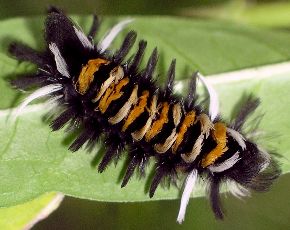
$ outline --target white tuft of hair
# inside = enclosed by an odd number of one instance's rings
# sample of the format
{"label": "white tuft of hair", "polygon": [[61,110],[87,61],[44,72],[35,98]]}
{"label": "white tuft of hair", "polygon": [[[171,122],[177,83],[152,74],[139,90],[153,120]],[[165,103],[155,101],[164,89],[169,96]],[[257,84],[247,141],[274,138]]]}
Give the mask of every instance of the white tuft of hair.
{"label": "white tuft of hair", "polygon": [[219,112],[219,100],[218,95],[216,91],[212,85],[206,80],[206,78],[199,73],[198,74],[198,78],[200,79],[202,83],[205,87],[208,93],[210,98],[209,109],[209,114],[212,121],[218,116]]}
{"label": "white tuft of hair", "polygon": [[195,169],[191,171],[187,177],[186,180],[185,184],[184,189],[181,200],[180,207],[177,219],[177,222],[180,224],[184,221],[186,210],[190,197],[191,194],[196,184],[198,175],[197,169],[196,171]]}
{"label": "white tuft of hair", "polygon": [[229,133],[238,143],[243,150],[247,149],[246,148],[245,138],[237,131],[230,128],[227,128],[227,133]]}
{"label": "white tuft of hair", "polygon": [[53,53],[55,60],[58,72],[62,74],[64,76],[70,78],[70,76],[67,65],[64,59],[61,54],[59,49],[55,43],[50,43],[49,46],[50,51]]}
{"label": "white tuft of hair", "polygon": [[83,31],[80,30],[74,26],[73,27],[78,38],[82,44],[85,48],[94,49],[94,45],[92,43],[88,38],[83,32]]}
{"label": "white tuft of hair", "polygon": [[240,199],[247,196],[250,196],[251,194],[249,190],[243,187],[243,186],[232,180],[227,180],[226,182],[226,186],[230,193],[234,196]]}
{"label": "white tuft of hair", "polygon": [[44,96],[46,96],[54,92],[58,91],[62,89],[62,85],[60,84],[51,84],[46,86],[45,86],[35,91],[26,98],[24,100],[16,109],[14,113],[13,111],[12,118],[13,120],[17,120],[15,119],[21,114],[25,107],[29,104],[34,100]]}
{"label": "white tuft of hair", "polygon": [[230,169],[234,165],[240,160],[239,156],[239,152],[236,152],[233,156],[228,159],[217,165],[211,165],[207,168],[213,173],[220,172],[226,171],[224,170]]}
{"label": "white tuft of hair", "polygon": [[265,160],[261,166],[260,172],[264,171],[269,165],[271,161],[271,157],[269,153],[265,150],[259,147],[258,148],[260,152],[260,153]]}
{"label": "white tuft of hair", "polygon": [[101,53],[105,51],[110,45],[115,38],[124,28],[127,25],[133,21],[133,19],[125,19],[114,26],[100,41],[97,46]]}

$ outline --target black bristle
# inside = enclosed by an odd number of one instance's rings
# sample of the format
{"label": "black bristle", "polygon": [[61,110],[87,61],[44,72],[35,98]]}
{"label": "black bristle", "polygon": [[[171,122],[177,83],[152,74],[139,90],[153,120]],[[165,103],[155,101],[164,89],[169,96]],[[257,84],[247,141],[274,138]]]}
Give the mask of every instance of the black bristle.
{"label": "black bristle", "polygon": [[73,118],[75,117],[75,113],[70,109],[65,110],[63,113],[61,113],[55,120],[54,119],[50,125],[53,131],[59,130],[60,129]]}
{"label": "black bristle", "polygon": [[106,168],[111,161],[112,161],[115,156],[117,152],[118,151],[116,147],[108,147],[108,148],[100,163],[98,167],[98,172],[102,173]]}
{"label": "black bristle", "polygon": [[127,167],[127,169],[121,185],[121,187],[125,187],[129,181],[133,174],[135,169],[139,162],[137,156],[133,156],[130,161]]}
{"label": "black bristle", "polygon": [[69,149],[73,152],[77,151],[78,150],[87,142],[87,147],[90,148],[90,147],[94,142],[95,144],[100,136],[101,132],[101,131],[99,127],[100,126],[97,122],[93,122],[90,120],[86,121],[85,122],[84,127],[83,127],[81,132],[71,145],[70,144]]}
{"label": "black bristle", "polygon": [[96,143],[97,144],[101,134],[102,133],[100,129],[97,129],[91,137],[92,138],[88,139],[88,141],[86,147],[89,150],[87,151],[91,151],[96,147]]}
{"label": "black bristle", "polygon": [[123,187],[127,184],[134,172],[135,168],[137,168],[136,172],[137,171],[141,177],[144,176],[145,176],[145,168],[147,164],[149,159],[149,155],[140,148],[138,147],[134,147],[130,149],[128,153],[129,155],[129,161],[127,168],[121,187]]}
{"label": "black bristle", "polygon": [[211,183],[210,186],[210,194],[209,192],[211,207],[214,213],[216,218],[219,219],[223,219],[224,217],[224,216],[221,205],[220,198],[220,182],[214,179]]}
{"label": "black bristle", "polygon": [[15,42],[11,43],[8,50],[10,54],[11,54],[19,60],[22,61],[28,61],[40,66],[45,64],[45,60],[46,61],[43,57],[43,54],[25,45],[18,43]]}
{"label": "black bristle", "polygon": [[128,73],[129,72],[136,73],[141,61],[142,61],[147,44],[147,42],[143,40],[142,39],[139,43],[139,46],[137,51],[132,62],[130,64]]}
{"label": "black bristle", "polygon": [[156,168],[156,172],[155,173],[152,181],[150,187],[149,192],[149,196],[151,199],[154,195],[157,188],[164,176],[164,171],[160,168]]}
{"label": "black bristle", "polygon": [[48,5],[47,12],[48,14],[55,13],[59,13],[60,14],[64,12],[60,9],[54,6],[50,5],[49,7]]}
{"label": "black bristle", "polygon": [[114,62],[118,63],[122,62],[122,61],[128,53],[134,44],[136,39],[137,35],[135,31],[130,31],[126,36],[120,48],[115,54],[113,58]]}
{"label": "black bristle", "polygon": [[176,161],[174,158],[170,159],[169,159],[165,157],[163,158],[162,158],[157,162],[157,166],[155,170],[155,172],[149,191],[149,196],[152,197],[153,197],[156,190],[158,186],[161,182],[167,182],[167,184],[164,184],[168,186],[168,187],[172,184],[176,184],[176,172],[175,167]]}
{"label": "black bristle", "polygon": [[241,130],[241,129],[245,122],[248,117],[256,110],[260,103],[260,99],[253,96],[251,94],[240,107],[240,110],[237,115],[231,127],[236,130]]}
{"label": "black bristle", "polygon": [[26,90],[31,87],[40,86],[46,82],[47,78],[48,77],[40,75],[36,74],[37,75],[25,76],[21,77],[21,78],[10,80],[10,84],[14,87],[24,90]]}
{"label": "black bristle", "polygon": [[90,30],[88,34],[88,36],[92,41],[94,38],[95,37],[100,25],[100,21],[97,15],[94,15],[93,18],[93,22],[91,26]]}
{"label": "black bristle", "polygon": [[186,99],[187,105],[189,108],[196,103],[197,96],[196,93],[196,83],[199,72],[195,72],[192,77],[189,84],[188,95]]}
{"label": "black bristle", "polygon": [[152,53],[147,63],[147,65],[145,69],[142,77],[145,79],[151,79],[152,77],[157,64],[158,56],[157,48],[155,48]]}
{"label": "black bristle", "polygon": [[110,162],[115,159],[116,160],[118,161],[120,156],[124,149],[125,145],[125,143],[121,136],[120,136],[116,133],[110,133],[106,138],[105,142],[107,147],[106,152],[101,161],[98,167],[98,170],[100,173],[104,171]]}
{"label": "black bristle", "polygon": [[73,152],[75,152],[79,150],[86,142],[90,137],[87,133],[83,133],[79,135],[69,147],[69,150]]}
{"label": "black bristle", "polygon": [[84,129],[82,133],[80,134],[79,135],[69,147],[69,151],[70,149],[73,153],[74,152],[78,150],[90,139],[91,139],[94,133],[95,132],[91,129],[87,129],[89,128],[85,129]]}
{"label": "black bristle", "polygon": [[175,59],[173,60],[172,60],[171,64],[168,70],[167,76],[167,80],[165,84],[165,97],[166,97],[170,96],[173,92],[174,82],[175,77],[175,73],[176,59]]}

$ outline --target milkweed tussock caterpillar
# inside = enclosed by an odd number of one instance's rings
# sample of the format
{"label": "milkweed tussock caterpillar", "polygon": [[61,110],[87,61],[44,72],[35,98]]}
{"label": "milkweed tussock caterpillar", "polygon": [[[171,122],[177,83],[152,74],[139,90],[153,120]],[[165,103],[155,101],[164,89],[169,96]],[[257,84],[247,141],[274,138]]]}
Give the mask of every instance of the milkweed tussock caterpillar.
{"label": "milkweed tussock caterpillar", "polygon": [[[76,151],[84,145],[92,147],[103,135],[106,151],[98,167],[98,172],[103,172],[111,161],[119,158],[126,148],[129,159],[126,171],[121,186],[126,186],[135,170],[144,175],[146,164],[152,157],[155,162],[154,174],[149,191],[149,197],[153,196],[159,184],[164,180],[175,183],[179,175],[185,175],[184,188],[177,220],[180,224],[184,218],[187,204],[199,178],[207,181],[209,197],[212,209],[217,218],[224,218],[220,200],[220,186],[224,183],[228,184],[229,190],[237,197],[249,195],[250,191],[263,191],[267,190],[280,173],[280,169],[272,158],[270,154],[260,148],[243,134],[242,129],[247,118],[258,106],[259,100],[252,97],[242,106],[234,121],[228,124],[219,117],[218,110],[218,98],[214,90],[198,72],[194,74],[190,83],[188,95],[182,99],[173,94],[173,89],[175,73],[175,59],[169,67],[165,87],[159,87],[153,79],[154,73],[158,58],[157,49],[153,51],[144,69],[141,69],[140,64],[146,48],[146,41],[140,40],[136,53],[126,62],[125,57],[131,49],[136,39],[136,34],[133,30],[127,34],[120,48],[112,54],[108,49],[115,37],[131,20],[125,20],[114,26],[96,45],[93,40],[99,26],[99,19],[95,16],[88,36],[58,9],[53,7],[49,9],[45,27],[46,50],[38,51],[19,43],[13,43],[10,47],[10,53],[19,60],[32,62],[39,67],[35,74],[17,79],[12,81],[13,85],[20,89],[27,89],[32,86],[38,87],[18,108],[16,112],[18,116],[25,106],[35,99],[45,96],[57,103],[59,112],[51,123],[51,127],[54,131],[63,128],[67,123],[73,128],[82,130],[70,146],[70,151]],[[196,87],[196,79],[200,79],[209,93],[210,99],[209,112],[205,110],[203,105],[197,102]]]}

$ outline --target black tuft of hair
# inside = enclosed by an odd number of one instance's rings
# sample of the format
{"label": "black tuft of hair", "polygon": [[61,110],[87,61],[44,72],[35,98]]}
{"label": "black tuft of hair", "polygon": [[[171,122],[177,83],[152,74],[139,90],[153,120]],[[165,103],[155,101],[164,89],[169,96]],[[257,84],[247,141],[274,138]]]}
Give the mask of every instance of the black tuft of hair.
{"label": "black tuft of hair", "polygon": [[175,166],[176,161],[173,159],[169,159],[165,157],[164,157],[160,159],[159,160],[156,164],[157,165],[155,171],[154,177],[153,177],[149,191],[149,196],[151,199],[154,195],[157,188],[162,181],[167,182],[167,185],[174,184],[176,184],[177,173],[176,170],[176,164]]}
{"label": "black tuft of hair", "polygon": [[114,62],[120,64],[128,53],[134,44],[136,39],[137,35],[135,31],[130,31],[126,36],[119,50],[115,53],[113,58]]}
{"label": "black tuft of hair", "polygon": [[147,42],[143,40],[142,39],[139,43],[137,52],[136,53],[132,62],[130,63],[128,71],[129,72],[133,74],[136,74],[140,64],[143,58],[144,54],[147,44]]}
{"label": "black tuft of hair", "polygon": [[222,208],[220,198],[220,180],[214,177],[213,177],[211,182],[210,183],[210,187],[209,194],[211,207],[214,213],[216,218],[219,219],[223,219],[224,217],[223,209]]}
{"label": "black tuft of hair", "polygon": [[69,108],[64,111],[55,119],[54,119],[50,125],[53,131],[55,131],[60,129],[64,127],[64,125],[77,116],[76,115],[75,111],[71,108]]}
{"label": "black tuft of hair", "polygon": [[197,71],[195,72],[194,72],[191,78],[189,85],[188,94],[185,101],[185,106],[186,104],[187,109],[191,109],[196,103],[197,98],[196,89],[196,85],[197,79],[199,72]]}
{"label": "black tuft of hair", "polygon": [[106,152],[101,161],[98,167],[98,171],[101,173],[102,173],[113,159],[114,159],[118,160],[121,154],[124,150],[126,142],[123,140],[121,136],[120,136],[116,133],[111,133],[106,137],[105,142],[107,146]]}
{"label": "black tuft of hair", "polygon": [[144,73],[142,77],[145,79],[151,79],[152,77],[157,64],[158,59],[158,55],[157,48],[155,48],[152,53],[147,63],[147,65],[144,71]]}
{"label": "black tuft of hair", "polygon": [[173,59],[168,70],[167,75],[167,82],[166,80],[164,91],[165,91],[164,96],[165,97],[169,97],[171,94],[172,96],[174,84],[175,74],[176,59]]}
{"label": "black tuft of hair", "polygon": [[122,182],[121,187],[125,187],[129,181],[133,174],[136,168],[137,168],[140,175],[140,176],[144,176],[145,174],[145,168],[147,163],[149,159],[149,154],[148,154],[143,150],[139,148],[141,147],[133,147],[129,149],[129,157],[127,169]]}
{"label": "black tuft of hair", "polygon": [[93,37],[95,37],[100,25],[100,21],[97,15],[93,15],[93,22],[91,26],[90,30],[87,36],[92,40],[95,38]]}
{"label": "black tuft of hair", "polygon": [[43,57],[43,53],[36,51],[33,49],[23,44],[17,43],[18,42],[14,42],[10,44],[8,49],[9,53],[19,60],[22,61],[28,61],[33,63],[39,66],[43,65],[47,62],[46,61]]}
{"label": "black tuft of hair", "polygon": [[54,13],[63,14],[64,12],[60,9],[54,6],[50,5],[49,7],[48,5],[47,12],[49,14]]}
{"label": "black tuft of hair", "polygon": [[234,129],[238,131],[239,131],[243,128],[242,127],[249,116],[256,110],[260,103],[260,99],[253,96],[254,95],[249,95],[245,101],[245,103],[241,106],[239,111],[234,121],[231,126]]}
{"label": "black tuft of hair", "polygon": [[90,143],[92,141],[97,142],[98,138],[99,139],[101,132],[101,128],[99,123],[89,119],[85,121],[81,132],[71,145],[69,147],[69,151],[70,149],[73,153],[74,152],[80,149],[86,142]]}

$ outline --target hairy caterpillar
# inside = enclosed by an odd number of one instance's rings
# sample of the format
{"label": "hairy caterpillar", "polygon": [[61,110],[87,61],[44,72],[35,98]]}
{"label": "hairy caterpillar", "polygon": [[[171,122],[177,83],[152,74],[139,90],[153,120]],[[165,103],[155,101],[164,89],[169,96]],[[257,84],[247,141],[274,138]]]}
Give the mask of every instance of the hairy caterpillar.
{"label": "hairy caterpillar", "polygon": [[[36,51],[24,45],[17,43],[11,44],[10,49],[11,54],[20,60],[35,63],[38,67],[38,71],[32,76],[23,77],[13,81],[14,85],[21,89],[26,89],[32,86],[40,87],[19,106],[17,114],[28,104],[35,99],[44,96],[49,97],[57,102],[62,111],[51,124],[52,130],[58,130],[68,123],[77,128],[82,127],[82,131],[69,148],[75,152],[86,143],[90,146],[97,142],[101,134],[105,136],[106,152],[98,168],[101,173],[113,159],[117,159],[126,147],[130,160],[122,183],[122,187],[126,185],[136,169],[144,173],[146,164],[150,158],[154,158],[156,162],[155,173],[151,185],[149,195],[153,196],[155,191],[162,180],[168,180],[173,184],[179,174],[186,176],[179,214],[177,220],[182,223],[190,194],[196,184],[198,176],[203,178],[209,182],[209,195],[212,208],[217,218],[224,218],[219,197],[221,183],[226,182],[231,184],[230,189],[233,194],[237,196],[248,195],[250,190],[263,191],[268,189],[274,179],[278,177],[280,171],[275,162],[268,153],[260,148],[245,137],[242,132],[242,127],[247,117],[255,110],[259,103],[258,99],[250,98],[245,105],[241,107],[236,119],[230,124],[226,124],[218,115],[217,98],[213,90],[199,73],[195,73],[190,84],[188,96],[182,99],[172,94],[173,89],[175,70],[175,59],[168,68],[167,81],[164,88],[160,87],[152,80],[158,57],[156,48],[152,53],[144,69],[140,69],[140,63],[146,48],[146,42],[141,40],[134,56],[126,62],[125,58],[136,40],[136,33],[132,31],[127,34],[120,48],[112,55],[108,52],[108,48],[115,37],[129,21],[123,21],[118,24],[96,45],[93,40],[99,24],[96,16],[88,36],[76,26],[59,10],[51,7],[48,14],[45,33],[47,44],[45,51]],[[196,89],[196,78],[201,80],[209,91],[211,101],[208,112],[197,102]]]}

